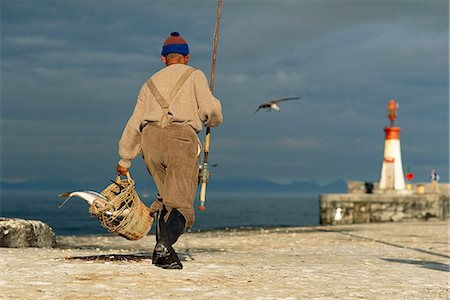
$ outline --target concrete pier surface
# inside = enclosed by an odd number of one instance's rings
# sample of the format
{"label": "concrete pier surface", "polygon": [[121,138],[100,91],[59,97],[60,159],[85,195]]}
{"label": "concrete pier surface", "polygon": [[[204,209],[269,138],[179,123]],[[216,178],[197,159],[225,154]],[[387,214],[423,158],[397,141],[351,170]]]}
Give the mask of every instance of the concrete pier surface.
{"label": "concrete pier surface", "polygon": [[219,231],[184,234],[175,246],[184,264],[184,270],[165,270],[151,265],[151,252],[154,245],[154,235],[135,242],[111,235],[91,236],[57,236],[57,248],[0,248],[0,298],[5,299],[338,299],[449,299],[449,222],[443,221],[384,223]]}

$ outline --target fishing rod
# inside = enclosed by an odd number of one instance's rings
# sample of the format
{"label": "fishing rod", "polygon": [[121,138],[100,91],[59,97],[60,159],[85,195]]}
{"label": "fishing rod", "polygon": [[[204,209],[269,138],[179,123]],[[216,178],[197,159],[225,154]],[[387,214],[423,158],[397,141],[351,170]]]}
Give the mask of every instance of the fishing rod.
{"label": "fishing rod", "polygon": [[[210,174],[209,172],[208,163],[209,150],[211,133],[210,127],[206,127],[206,132],[204,146],[204,156],[201,175],[200,203],[199,207],[198,207],[200,211],[204,211],[206,209],[205,205],[206,197],[206,189]],[[212,94],[214,90],[215,68],[218,39],[221,12],[222,0],[218,1],[217,15],[215,27],[214,44],[213,49],[212,64],[211,68],[210,85],[209,87]]]}

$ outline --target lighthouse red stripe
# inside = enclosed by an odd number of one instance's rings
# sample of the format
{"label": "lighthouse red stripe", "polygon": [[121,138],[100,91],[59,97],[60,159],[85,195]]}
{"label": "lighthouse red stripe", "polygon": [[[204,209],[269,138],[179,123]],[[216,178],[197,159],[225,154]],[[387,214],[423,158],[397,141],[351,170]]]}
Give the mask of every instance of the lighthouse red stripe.
{"label": "lighthouse red stripe", "polygon": [[385,129],[384,127],[385,135],[385,139],[387,140],[391,139],[395,139],[399,140],[400,138],[400,128],[398,127],[386,127]]}

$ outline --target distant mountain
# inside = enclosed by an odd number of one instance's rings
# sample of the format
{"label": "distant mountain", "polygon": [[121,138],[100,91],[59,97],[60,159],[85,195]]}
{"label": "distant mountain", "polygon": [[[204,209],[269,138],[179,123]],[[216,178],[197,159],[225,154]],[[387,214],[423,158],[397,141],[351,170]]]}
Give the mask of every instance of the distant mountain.
{"label": "distant mountain", "polygon": [[346,181],[342,179],[338,179],[338,180],[333,181],[324,186],[324,187],[327,191],[325,192],[330,193],[347,193],[348,191],[347,181]]}
{"label": "distant mountain", "polygon": [[345,181],[341,179],[337,180],[325,185],[320,185],[315,181],[297,181],[286,184],[281,184],[266,180],[257,178],[243,178],[241,179],[225,179],[219,180],[211,179],[208,185],[208,190],[216,192],[255,192],[255,191],[267,193],[274,193],[278,192],[287,193],[343,193],[347,191],[347,185]]}
{"label": "distant mountain", "polygon": [[[341,179],[337,180],[325,185],[321,185],[314,181],[297,181],[286,184],[282,184],[258,178],[232,178],[218,179],[210,178],[208,186],[208,191],[213,192],[229,192],[233,193],[248,192],[275,193],[342,193],[347,191],[347,186],[345,181]],[[16,183],[0,182],[0,189],[3,191],[26,190],[43,191],[57,191],[61,192],[77,190],[94,190],[99,191],[105,188],[110,182],[106,181],[102,184],[90,182],[50,181],[31,181],[29,182],[20,182]],[[136,189],[140,190],[139,182]],[[155,190],[154,186],[148,187],[146,187]]]}
{"label": "distant mountain", "polygon": [[[0,181],[0,189],[3,191],[14,191],[18,190],[35,191],[54,191],[65,192],[77,190],[98,190],[102,188],[97,184],[91,182],[59,181],[34,181],[16,182],[12,183]],[[103,188],[110,184],[110,182],[105,182]]]}

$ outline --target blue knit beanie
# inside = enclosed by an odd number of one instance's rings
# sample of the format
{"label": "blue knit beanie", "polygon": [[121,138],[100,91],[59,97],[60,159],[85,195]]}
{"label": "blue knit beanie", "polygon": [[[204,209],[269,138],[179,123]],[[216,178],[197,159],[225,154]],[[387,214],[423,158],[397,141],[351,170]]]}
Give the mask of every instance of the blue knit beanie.
{"label": "blue knit beanie", "polygon": [[162,55],[164,56],[170,53],[178,53],[184,55],[185,55],[189,54],[189,50],[188,46],[186,42],[183,38],[178,32],[172,32],[170,36],[166,39],[162,48],[161,56]]}

